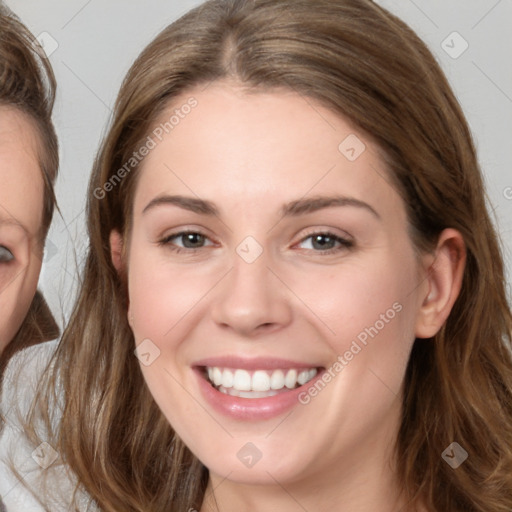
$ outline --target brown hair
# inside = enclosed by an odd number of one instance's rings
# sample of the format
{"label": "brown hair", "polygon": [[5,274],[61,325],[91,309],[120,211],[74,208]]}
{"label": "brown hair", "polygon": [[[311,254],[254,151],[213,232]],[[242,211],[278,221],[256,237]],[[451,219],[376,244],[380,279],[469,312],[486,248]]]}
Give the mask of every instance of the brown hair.
{"label": "brown hair", "polygon": [[[30,117],[38,131],[39,139],[39,158],[44,184],[44,197],[42,223],[38,238],[41,250],[50,226],[56,203],[53,187],[57,176],[59,161],[57,136],[51,118],[55,98],[56,82],[50,63],[44,56],[43,50],[28,29],[0,1],[0,105],[18,109]],[[37,291],[23,324],[14,338],[6,348],[0,358],[0,376],[11,355],[23,348],[39,342],[55,338],[59,333],[58,327],[41,293]]]}
{"label": "brown hair", "polygon": [[[512,364],[510,354],[512,319],[505,295],[503,262],[496,233],[487,210],[482,179],[467,123],[443,73],[424,43],[402,21],[369,0],[210,0],[166,28],[140,55],[124,80],[115,108],[112,124],[94,164],[88,196],[88,225],[90,244],[78,301],[55,357],[55,371],[47,382],[48,390],[55,389],[57,378],[66,395],[61,427],[55,441],[61,454],[95,502],[105,511],[148,511],[200,509],[208,477],[207,471],[178,438],[151,397],[134,354],[134,340],[126,318],[126,290],[110,259],[109,236],[114,228],[125,234],[130,218],[137,173],[136,167],[101,199],[96,194],[129,159],[171,100],[196,84],[230,78],[252,90],[288,88],[317,101],[345,117],[376,141],[407,208],[412,240],[419,252],[433,250],[440,231],[451,226],[462,234],[468,253],[461,292],[445,325],[432,340],[415,340],[404,384],[402,424],[395,444],[399,476],[412,510],[423,503],[430,510],[443,511],[508,512],[512,507]],[[470,458],[454,472],[441,458],[441,453],[454,439],[467,449]]]}

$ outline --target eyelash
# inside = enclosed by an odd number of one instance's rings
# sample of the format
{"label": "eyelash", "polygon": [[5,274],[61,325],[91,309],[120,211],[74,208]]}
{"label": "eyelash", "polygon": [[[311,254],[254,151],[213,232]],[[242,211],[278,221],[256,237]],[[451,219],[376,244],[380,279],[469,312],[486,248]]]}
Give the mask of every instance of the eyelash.
{"label": "eyelash", "polygon": [[[354,247],[354,242],[341,237],[329,231],[315,231],[302,238],[298,243],[302,243],[311,238],[318,236],[323,236],[332,239],[335,243],[339,244],[338,247],[322,250],[306,249],[320,254],[327,255],[336,253],[340,251],[350,249]],[[168,247],[174,252],[178,254],[186,252],[189,253],[194,253],[197,251],[205,248],[205,246],[194,248],[179,247],[173,244],[171,241],[190,234],[198,235],[208,240],[210,239],[200,231],[186,230],[168,236],[159,241],[159,245]]]}
{"label": "eyelash", "polygon": [[339,244],[338,247],[323,250],[305,249],[310,251],[324,255],[328,255],[337,253],[341,251],[350,249],[354,247],[354,241],[343,238],[331,232],[327,231],[314,231],[301,239],[299,244],[304,242],[309,239],[316,237],[321,236],[332,239],[335,243]]}
{"label": "eyelash", "polygon": [[210,240],[207,236],[202,233],[198,231],[189,230],[185,230],[165,237],[159,243],[160,246],[166,246],[174,252],[179,254],[185,252],[190,253],[194,253],[199,250],[205,247],[191,248],[179,247],[172,244],[172,240],[191,234],[198,235],[204,238]]}

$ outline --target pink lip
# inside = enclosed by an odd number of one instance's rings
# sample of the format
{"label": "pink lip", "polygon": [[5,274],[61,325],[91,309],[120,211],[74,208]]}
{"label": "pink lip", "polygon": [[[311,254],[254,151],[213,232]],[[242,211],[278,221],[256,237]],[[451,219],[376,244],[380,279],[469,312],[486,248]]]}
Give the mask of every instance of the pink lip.
{"label": "pink lip", "polygon": [[[288,391],[279,393],[273,396],[264,398],[244,398],[231,396],[220,392],[205,378],[203,370],[196,366],[194,369],[197,377],[200,390],[206,400],[214,410],[233,419],[249,421],[265,420],[273,418],[282,414],[296,406],[300,405],[299,398],[299,394],[303,392],[315,382],[323,374],[323,370],[318,373],[313,379],[302,386]],[[254,369],[266,369],[262,366],[252,366],[252,360],[250,366],[240,366],[238,363],[232,367],[251,370]],[[297,366],[293,365],[279,366],[266,367],[268,368],[312,368],[302,365]],[[223,357],[222,364],[206,365],[199,366],[210,366],[231,367]]]}
{"label": "pink lip", "polygon": [[215,357],[204,359],[196,362],[191,366],[196,367],[210,367],[229,368],[244,369],[250,371],[261,369],[262,370],[289,369],[308,369],[318,367],[318,365],[311,364],[307,364],[290,360],[275,358],[266,358],[262,357],[256,358],[242,358],[234,356],[224,356],[222,357]]}

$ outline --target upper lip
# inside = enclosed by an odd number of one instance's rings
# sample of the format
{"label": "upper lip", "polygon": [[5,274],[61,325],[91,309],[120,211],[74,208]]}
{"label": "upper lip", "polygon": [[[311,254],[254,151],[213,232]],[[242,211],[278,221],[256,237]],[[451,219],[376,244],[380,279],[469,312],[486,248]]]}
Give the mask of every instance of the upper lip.
{"label": "upper lip", "polygon": [[295,369],[304,369],[319,368],[320,366],[313,363],[305,363],[286,359],[262,357],[244,358],[229,355],[225,356],[207,358],[197,361],[191,366],[196,367],[216,367],[223,368],[244,369],[249,371],[260,370]]}

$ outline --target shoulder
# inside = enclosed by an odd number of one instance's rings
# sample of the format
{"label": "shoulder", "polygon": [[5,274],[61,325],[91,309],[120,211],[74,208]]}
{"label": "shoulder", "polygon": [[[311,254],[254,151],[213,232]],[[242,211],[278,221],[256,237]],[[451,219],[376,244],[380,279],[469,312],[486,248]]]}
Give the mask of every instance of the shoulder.
{"label": "shoulder", "polygon": [[[41,512],[46,510],[59,511],[69,511],[75,487],[75,480],[60,458],[50,434],[42,422],[34,419],[29,433],[25,428],[28,415],[32,408],[38,386],[42,379],[52,368],[54,354],[58,346],[58,339],[28,348],[18,353],[10,360],[4,375],[0,405],[0,409],[4,422],[0,435],[0,493],[7,511]],[[58,428],[60,414],[58,405],[54,401],[48,412],[52,419],[53,427]],[[91,510],[88,506],[80,506],[79,510]],[[88,501],[86,494],[79,503]],[[62,393],[56,390],[56,395],[62,397]]]}
{"label": "shoulder", "polygon": [[[5,371],[3,382],[3,389],[10,384],[15,383],[17,377],[21,374],[33,380],[34,374],[34,370],[42,371],[43,367],[47,366],[50,362],[53,355],[58,345],[59,339],[38,344],[22,350],[14,355],[9,362]],[[4,394],[4,390],[2,390],[2,397]]]}
{"label": "shoulder", "polygon": [[26,468],[31,467],[32,454],[34,450],[28,438],[24,435],[23,420],[30,409],[34,397],[38,382],[48,366],[58,341],[52,341],[31,347],[19,352],[10,360],[3,377],[0,404],[0,412],[3,420],[0,435],[0,495],[4,500],[7,511],[14,510],[38,511],[43,509],[28,490],[24,490],[17,473],[22,474]]}
{"label": "shoulder", "polygon": [[8,512],[41,512],[50,510],[54,512],[64,512],[69,510],[90,511],[97,510],[87,494],[76,486],[76,479],[59,455],[53,432],[49,432],[44,422],[40,421],[40,413],[51,418],[51,429],[56,433],[59,427],[62,403],[65,396],[58,383],[58,378],[54,380],[56,388],[52,388],[51,396],[44,396],[48,404],[44,412],[36,404],[35,415],[31,419],[29,431],[25,428],[32,409],[38,388],[44,376],[53,370],[54,355],[58,347],[59,341],[55,340],[30,347],[16,354],[9,362],[4,375],[0,404],[0,413],[4,420],[3,427],[0,432],[0,495]]}
{"label": "shoulder", "polygon": [[7,419],[11,416],[14,411],[23,413],[27,413],[34,397],[40,379],[51,366],[52,357],[58,345],[58,339],[33,346],[23,350],[13,356],[6,369],[2,383],[2,388],[0,402],[0,412]]}

